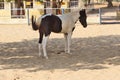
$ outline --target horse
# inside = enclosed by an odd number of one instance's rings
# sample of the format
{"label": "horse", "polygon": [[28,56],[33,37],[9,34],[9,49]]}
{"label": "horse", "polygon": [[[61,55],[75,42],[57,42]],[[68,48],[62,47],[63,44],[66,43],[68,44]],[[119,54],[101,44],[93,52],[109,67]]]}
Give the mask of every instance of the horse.
{"label": "horse", "polygon": [[42,54],[41,49],[41,47],[43,51],[43,55],[47,60],[48,58],[48,57],[46,49],[47,41],[51,33],[51,32],[58,33],[62,33],[64,34],[65,42],[65,53],[67,53],[71,54],[70,51],[71,38],[73,31],[74,31],[76,22],[79,20],[79,21],[85,29],[87,26],[87,18],[86,11],[85,9],[82,9],[68,13],[59,15],[47,14],[44,15],[38,18],[37,22],[36,19],[32,14],[32,26],[33,30],[36,30],[34,31],[38,30],[39,32],[39,56]]}

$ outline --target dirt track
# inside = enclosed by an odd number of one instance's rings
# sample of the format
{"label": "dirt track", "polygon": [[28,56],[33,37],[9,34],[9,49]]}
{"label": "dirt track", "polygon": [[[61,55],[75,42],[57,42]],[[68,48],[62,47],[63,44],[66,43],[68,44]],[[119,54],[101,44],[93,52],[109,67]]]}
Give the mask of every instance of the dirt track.
{"label": "dirt track", "polygon": [[0,80],[120,80],[120,25],[118,24],[103,25],[99,25],[93,24],[95,25],[89,25],[86,29],[80,26],[82,25],[78,24],[75,26],[77,26],[73,34],[72,39],[72,44],[71,49],[72,55],[65,54],[63,51],[64,49],[64,39],[62,34],[56,34],[52,33],[48,42],[47,49],[49,57],[49,59],[47,60],[38,56],[38,48],[37,44],[38,40],[38,32],[34,32],[31,28],[31,26],[23,25],[0,25]]}

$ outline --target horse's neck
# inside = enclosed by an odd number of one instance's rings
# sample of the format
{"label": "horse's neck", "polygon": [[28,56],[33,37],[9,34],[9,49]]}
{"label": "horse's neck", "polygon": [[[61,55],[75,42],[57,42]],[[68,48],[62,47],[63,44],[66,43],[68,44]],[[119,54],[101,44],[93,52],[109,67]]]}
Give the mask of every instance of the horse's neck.
{"label": "horse's neck", "polygon": [[79,18],[80,16],[79,11],[73,11],[75,12],[71,12],[71,14],[70,14],[74,22],[76,22]]}

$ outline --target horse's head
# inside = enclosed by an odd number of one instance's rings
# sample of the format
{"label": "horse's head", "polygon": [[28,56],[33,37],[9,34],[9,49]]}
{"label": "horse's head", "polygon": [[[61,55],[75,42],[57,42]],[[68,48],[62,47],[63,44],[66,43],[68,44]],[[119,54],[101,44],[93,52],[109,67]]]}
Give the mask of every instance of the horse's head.
{"label": "horse's head", "polygon": [[82,9],[79,13],[80,15],[79,20],[80,22],[83,26],[85,29],[87,26],[87,17],[85,9]]}

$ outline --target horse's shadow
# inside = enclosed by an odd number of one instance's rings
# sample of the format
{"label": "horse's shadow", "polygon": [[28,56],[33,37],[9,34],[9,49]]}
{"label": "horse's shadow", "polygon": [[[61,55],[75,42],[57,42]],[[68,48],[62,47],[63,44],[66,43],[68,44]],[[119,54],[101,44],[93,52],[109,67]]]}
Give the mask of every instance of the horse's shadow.
{"label": "horse's shadow", "polygon": [[38,56],[38,39],[30,40],[25,40],[21,42],[5,43],[0,43],[0,64],[2,67],[0,68],[1,70],[8,69],[25,69],[29,71],[30,71],[49,70],[54,71],[54,69],[62,69],[71,70],[90,69],[92,70],[97,69],[102,69],[109,68],[109,67],[105,65],[120,65],[120,53],[119,55],[120,49],[120,36],[98,36],[100,37],[78,38],[72,38],[72,40],[71,51],[72,55],[69,55],[63,52],[64,48],[64,40],[63,38],[59,39],[49,39],[47,46],[47,50],[49,58],[48,60],[44,58]]}

